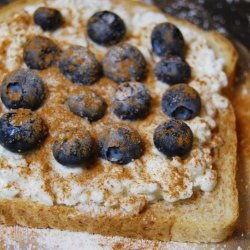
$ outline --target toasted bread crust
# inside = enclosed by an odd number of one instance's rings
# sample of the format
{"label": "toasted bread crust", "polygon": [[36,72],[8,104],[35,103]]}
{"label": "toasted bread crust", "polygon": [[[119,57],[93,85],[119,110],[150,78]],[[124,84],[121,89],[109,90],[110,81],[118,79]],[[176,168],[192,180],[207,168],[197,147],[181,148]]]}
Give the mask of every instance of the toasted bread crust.
{"label": "toasted bread crust", "polygon": [[[167,208],[163,203],[159,202],[150,206],[138,216],[114,216],[110,217],[106,216],[98,216],[94,217],[86,213],[80,213],[71,207],[63,206],[52,206],[50,207],[33,202],[19,199],[5,200],[0,200],[0,222],[9,225],[19,225],[40,228],[56,228],[77,231],[87,231],[91,233],[99,233],[103,235],[116,235],[139,238],[169,241],[167,240],[197,242],[218,242],[223,240],[231,234],[234,228],[238,215],[238,199],[235,181],[236,155],[237,140],[235,130],[235,119],[233,110],[230,104],[228,109],[219,111],[217,119],[218,129],[220,136],[225,139],[223,145],[215,155],[216,159],[216,165],[219,177],[217,186],[214,191],[206,195],[199,194],[198,197],[188,200],[178,204],[172,209]],[[207,37],[209,43],[219,57],[223,57],[227,63],[225,69],[231,85],[233,79],[235,66],[237,59],[237,55],[231,43],[225,38],[214,32],[203,32],[195,26],[185,21],[181,21],[175,18],[167,16],[170,21],[179,25],[183,25],[195,30]],[[34,3],[34,1],[26,0],[21,0],[4,8],[0,13],[0,21],[4,20],[12,13],[18,10],[28,3]],[[135,1],[112,0],[118,4],[127,5],[131,6],[146,5]],[[158,11],[155,7],[148,6],[148,8]],[[226,206],[216,209],[212,209],[221,205]],[[218,212],[221,208],[223,212],[221,214]]]}

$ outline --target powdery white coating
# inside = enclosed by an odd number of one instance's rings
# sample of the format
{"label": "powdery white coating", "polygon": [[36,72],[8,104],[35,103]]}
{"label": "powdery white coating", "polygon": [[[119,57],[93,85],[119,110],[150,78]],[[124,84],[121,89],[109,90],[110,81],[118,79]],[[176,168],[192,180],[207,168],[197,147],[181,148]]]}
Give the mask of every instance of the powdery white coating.
{"label": "powdery white coating", "polygon": [[219,109],[224,109],[228,107],[229,103],[228,99],[218,94],[214,94],[212,97],[212,100],[215,107]]}
{"label": "powdery white coating", "polygon": [[10,187],[9,186],[10,183],[15,183],[19,178],[19,170],[17,169],[12,170],[14,171],[10,171],[5,169],[1,169],[0,172],[0,197],[3,198],[11,199],[11,198],[16,196],[19,192],[18,188],[14,185]]}
{"label": "powdery white coating", "polygon": [[190,126],[190,127],[194,135],[195,140],[197,140],[200,144],[204,144],[205,143],[211,139],[212,133],[208,123],[204,118],[198,117],[196,117],[190,121],[185,122]]}
{"label": "powdery white coating", "polygon": [[211,192],[214,188],[217,182],[217,175],[216,171],[208,169],[209,170],[206,170],[205,174],[200,176],[196,179],[195,184],[196,186],[200,186],[200,189],[205,192]]}
{"label": "powdery white coating", "polygon": [[146,204],[146,200],[142,199],[138,199],[136,200],[132,199],[129,197],[125,199],[124,199],[121,205],[121,207],[125,213],[128,213],[134,215],[138,214],[144,207]]}
{"label": "powdery white coating", "polygon": [[90,198],[91,200],[97,204],[99,204],[103,202],[104,200],[104,195],[102,191],[98,190],[95,190],[91,193]]}
{"label": "powdery white coating", "polygon": [[212,161],[211,150],[207,148],[203,150],[197,149],[192,150],[191,154],[193,157],[187,163],[186,161],[185,169],[187,174],[194,182],[194,186],[197,186],[196,179],[197,179],[204,174],[207,168],[207,166],[212,166]]}
{"label": "powdery white coating", "polygon": [[116,237],[105,237],[100,235],[83,232],[73,232],[50,229],[33,229],[25,227],[21,227],[17,226],[13,227],[7,227],[0,225],[0,240],[4,249],[18,249],[23,248],[27,249],[54,250],[80,250],[104,250],[119,249],[123,250],[128,249],[158,249],[162,250],[166,249],[173,250],[178,250],[182,249],[189,250],[196,250],[211,249],[215,250],[230,249],[235,249],[240,250],[249,248],[249,234],[243,234],[238,237],[235,237],[225,242],[213,244],[191,243],[180,243],[171,241],[169,242],[144,240],[127,238],[115,236]]}
{"label": "powdery white coating", "polygon": [[13,153],[5,149],[4,147],[0,146],[0,153],[1,159],[3,162],[3,164],[12,168],[16,167],[17,165],[21,166],[25,166],[27,163],[25,159],[19,154]]}
{"label": "powdery white coating", "polygon": [[105,188],[106,188],[112,192],[112,193],[117,194],[122,193],[124,191],[124,187],[121,182],[115,179],[110,179],[110,178],[104,181],[104,183]]}
{"label": "powdery white coating", "polygon": [[84,169],[79,167],[71,168],[63,166],[63,165],[56,161],[52,153],[50,159],[50,160],[52,168],[53,168],[53,170],[61,176],[64,177],[66,177],[72,174],[82,174],[84,171]]}
{"label": "powdery white coating", "polygon": [[[228,107],[228,100],[220,95],[221,89],[227,85],[226,75],[223,71],[223,62],[220,58],[216,58],[214,53],[208,46],[205,39],[200,35],[184,27],[180,27],[187,45],[187,55],[186,59],[192,69],[192,78],[190,85],[200,93],[202,101],[202,109],[199,116],[187,122],[194,134],[194,147],[188,160],[178,158],[168,159],[154,147],[152,138],[155,128],[162,122],[166,121],[167,117],[159,114],[148,127],[138,128],[139,132],[143,132],[149,143],[149,152],[139,159],[124,166],[130,173],[132,178],[120,179],[119,175],[122,171],[122,167],[114,165],[106,161],[100,160],[104,171],[80,186],[74,179],[86,171],[84,167],[72,169],[62,166],[50,155],[52,169],[51,173],[52,183],[51,183],[56,203],[77,207],[79,211],[89,212],[94,215],[106,213],[117,213],[117,206],[120,207],[119,213],[126,214],[138,214],[146,204],[162,200],[168,205],[179,200],[190,198],[193,194],[193,190],[198,188],[209,193],[216,185],[216,171],[213,170],[212,149],[216,143],[212,141],[212,131],[216,126],[215,117],[217,109]],[[43,32],[38,26],[32,25],[32,15],[37,7],[43,6],[43,4],[27,6],[24,11],[12,17],[11,23],[0,24],[0,46],[1,50],[0,57],[1,61],[5,63],[6,70],[11,70],[25,66],[22,61],[22,48],[29,35],[43,35],[55,40],[63,50],[72,44],[87,46],[96,53],[100,60],[108,49],[92,42],[87,38],[86,29],[87,19],[97,11],[102,10],[111,10],[121,16],[126,24],[129,36],[126,41],[135,46],[143,53],[148,63],[152,65],[160,59],[153,55],[150,40],[151,32],[155,25],[167,21],[165,15],[151,11],[143,7],[138,7],[131,9],[127,9],[119,5],[113,6],[109,0],[104,0],[100,6],[99,1],[75,0],[46,0],[45,4],[60,10],[64,16],[65,26],[53,32]],[[0,169],[0,198],[11,198],[21,194],[21,198],[31,199],[47,205],[53,205],[52,198],[43,190],[44,181],[40,172],[40,167],[34,163],[29,165],[21,155],[13,154],[0,146],[0,157],[7,168]],[[155,79],[155,90],[152,94],[152,98],[160,98],[169,86]],[[20,173],[22,165],[32,169],[30,176],[24,178]],[[46,83],[53,86],[57,84],[58,79],[51,79]],[[82,125],[91,130],[90,125],[83,120]],[[6,187],[13,182],[13,186]]]}
{"label": "powdery white coating", "polygon": [[[44,189],[44,181],[41,177],[41,173],[39,164],[28,164],[24,158],[21,155],[13,153],[0,146],[0,156],[1,160],[0,177],[0,197],[3,198],[10,199],[17,196],[24,199],[30,199],[46,205],[52,205],[53,203],[52,199],[49,195]],[[29,174],[23,176],[20,172],[23,170],[25,171],[29,170]]]}
{"label": "powdery white coating", "polygon": [[53,205],[53,203],[52,199],[48,193],[44,190],[44,181],[42,177],[41,179],[41,173],[40,171],[41,167],[39,164],[35,163],[29,165],[29,169],[30,169],[32,174],[29,174],[27,178],[23,178],[18,179],[18,182],[20,190],[20,194],[22,198],[26,199],[30,199],[34,201],[39,202],[46,205]]}
{"label": "powdery white coating", "polygon": [[[82,192],[83,194],[84,187],[73,181],[67,183],[67,184],[55,181],[55,182],[52,183],[52,187],[55,195],[56,195],[56,202],[59,204],[64,204],[70,206],[76,205],[76,204],[80,203],[81,200],[85,200],[84,199],[82,196]],[[67,189],[69,191],[66,193],[67,192],[62,192],[63,189]],[[69,192],[70,194],[69,196],[68,194]]]}
{"label": "powdery white coating", "polygon": [[[145,170],[145,175],[147,176],[141,185],[145,185],[145,180],[148,180],[147,184],[144,189],[144,192],[151,195],[151,199],[158,200],[164,199],[167,202],[174,202],[178,200],[183,199],[190,198],[194,192],[192,190],[193,186],[192,181],[184,176],[185,169],[183,169],[181,160],[174,158],[174,160],[166,160],[165,156],[161,154],[155,154],[151,153],[153,154],[148,154],[142,157]],[[137,194],[140,194],[140,188],[136,188]],[[176,192],[177,190],[178,195],[172,193],[173,188]],[[138,167],[137,165],[137,172],[139,172],[142,166]],[[153,185],[153,183],[158,183],[158,185]],[[180,180],[183,184],[179,185]]]}

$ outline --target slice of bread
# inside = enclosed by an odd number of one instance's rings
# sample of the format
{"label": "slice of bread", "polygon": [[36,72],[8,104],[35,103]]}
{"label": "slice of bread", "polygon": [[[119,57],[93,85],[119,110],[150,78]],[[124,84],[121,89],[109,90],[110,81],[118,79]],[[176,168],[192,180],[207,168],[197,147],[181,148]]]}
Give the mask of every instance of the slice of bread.
{"label": "slice of bread", "polygon": [[[223,240],[231,234],[234,228],[238,215],[238,198],[235,181],[237,140],[235,129],[235,119],[234,112],[230,104],[228,108],[219,110],[216,120],[218,133],[223,140],[223,144],[214,155],[214,160],[218,175],[218,182],[214,190],[208,194],[200,194],[193,198],[176,203],[171,210],[164,203],[160,201],[148,206],[139,215],[131,216],[107,216],[109,215],[92,216],[88,213],[79,213],[74,207],[58,205],[47,206],[31,201],[23,200],[19,198],[0,200],[0,222],[9,225],[19,225],[40,228],[57,228],[65,230],[84,231],[106,235],[115,235],[155,240],[197,242],[218,242]],[[217,57],[223,58],[225,65],[224,69],[227,75],[230,85],[232,84],[237,57],[235,50],[231,43],[225,38],[215,32],[205,32],[190,23],[168,16],[168,20],[178,26],[183,26],[198,34],[202,34],[216,54]],[[23,1],[21,0],[2,9],[0,13],[0,21],[4,21],[28,4],[36,2],[34,1]],[[155,12],[160,12],[155,8],[136,1],[112,0],[116,4],[121,5],[125,8],[135,8],[139,6],[143,6]]]}

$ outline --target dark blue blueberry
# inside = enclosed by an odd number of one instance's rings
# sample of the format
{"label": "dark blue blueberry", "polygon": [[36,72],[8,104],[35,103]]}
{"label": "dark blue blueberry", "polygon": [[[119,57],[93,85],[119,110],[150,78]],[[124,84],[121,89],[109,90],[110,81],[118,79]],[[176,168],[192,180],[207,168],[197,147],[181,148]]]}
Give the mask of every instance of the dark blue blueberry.
{"label": "dark blue blueberry", "polygon": [[124,120],[128,119],[129,120],[133,120],[138,119],[144,117],[148,114],[150,107],[150,95],[148,90],[142,83],[136,82],[131,82],[127,83],[120,84],[116,92],[115,97],[113,101],[113,110],[116,115],[120,118]]}
{"label": "dark blue blueberry", "polygon": [[16,70],[7,75],[4,79],[1,88],[1,97],[2,101],[7,108],[12,109],[25,108],[29,109],[34,110],[40,107],[45,97],[45,89],[44,84],[41,78],[33,72],[29,70]]}
{"label": "dark blue blueberry", "polygon": [[100,119],[104,116],[107,106],[104,100],[98,95],[94,92],[90,90],[85,87],[86,88],[80,88],[73,92],[69,98],[68,101],[68,105],[70,110],[75,114],[81,117],[85,118],[85,117],[91,122],[96,121]]}
{"label": "dark blue blueberry", "polygon": [[45,31],[49,30],[49,31],[58,29],[62,24],[63,23],[63,19],[61,14],[60,11],[57,10],[52,8],[45,7],[41,7],[37,9],[34,14],[34,22],[38,25]]}
{"label": "dark blue blueberry", "polygon": [[74,167],[80,164],[82,164],[89,160],[92,155],[94,151],[94,142],[89,132],[85,130],[73,129],[66,129],[65,131],[61,131],[57,138],[55,140],[52,148],[53,154],[55,158],[60,164],[71,167]]}
{"label": "dark blue blueberry", "polygon": [[131,45],[127,44],[122,44],[114,46],[108,51],[103,60],[103,68],[105,76],[118,83],[124,82],[135,81],[140,81],[144,79],[146,75],[146,62],[144,57],[142,53],[135,47]]}
{"label": "dark blue blueberry", "polygon": [[191,87],[185,84],[178,84],[169,88],[164,94],[162,100],[162,109],[165,114],[172,118],[174,118],[180,120],[188,120],[193,118],[199,114],[201,107],[201,100],[199,95],[197,91]]}
{"label": "dark blue blueberry", "polygon": [[40,145],[45,138],[47,134],[47,128],[42,119],[35,113],[29,110],[25,109],[18,109],[18,110],[4,114],[0,119],[0,144],[7,149],[13,152],[20,153],[28,151],[34,149]]}
{"label": "dark blue blueberry", "polygon": [[177,156],[181,157],[184,156],[189,153],[192,148],[193,138],[193,134],[191,130],[188,125],[181,121],[177,120],[171,120],[163,123],[156,128],[153,137],[154,143],[157,149],[168,157],[172,157]]}
{"label": "dark blue blueberry", "polygon": [[98,149],[100,157],[109,161],[116,164],[126,164],[136,159],[140,158],[143,152],[143,143],[139,133],[135,130],[127,126],[119,125],[115,125],[109,128],[108,128],[99,136]]}
{"label": "dark blue blueberry", "polygon": [[84,85],[90,85],[99,80],[99,79],[101,75],[101,66],[97,60],[94,54],[86,48],[79,46],[75,45],[64,51],[61,55],[59,61],[59,68],[62,74],[64,74],[68,79],[74,83],[76,83]]}
{"label": "dark blue blueberry", "polygon": [[119,16],[112,12],[108,11],[101,11],[96,13],[88,20],[87,29],[88,35],[92,40],[98,44],[102,45],[107,46],[113,45],[121,41],[125,35],[126,31],[126,29],[125,25],[123,21]]}
{"label": "dark blue blueberry", "polygon": [[170,23],[161,23],[154,28],[151,35],[151,40],[153,52],[158,56],[163,57],[169,55],[177,55],[181,57],[185,57],[184,56],[185,45],[183,36],[180,30],[174,25]]}
{"label": "dark blue blueberry", "polygon": [[190,80],[191,74],[191,69],[187,62],[182,59],[182,58],[176,56],[161,59],[161,61],[157,63],[155,69],[155,73],[158,79],[163,82],[171,85],[179,83],[185,83]]}
{"label": "dark blue blueberry", "polygon": [[36,36],[32,38],[31,38],[26,42],[24,46],[23,57],[24,61],[29,68],[32,69],[42,70],[47,68],[49,67],[56,62],[59,54],[59,49],[55,43],[51,40],[48,38],[41,36]]}

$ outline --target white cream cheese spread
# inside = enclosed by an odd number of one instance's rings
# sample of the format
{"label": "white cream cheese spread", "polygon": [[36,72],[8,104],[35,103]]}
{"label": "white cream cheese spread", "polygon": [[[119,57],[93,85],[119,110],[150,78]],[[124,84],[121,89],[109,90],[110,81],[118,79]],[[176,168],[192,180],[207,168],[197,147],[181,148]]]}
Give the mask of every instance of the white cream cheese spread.
{"label": "white cream cheese spread", "polygon": [[[24,156],[12,153],[0,146],[0,198],[7,199],[18,197],[38,202],[47,205],[59,204],[77,207],[81,211],[98,214],[105,213],[137,214],[148,204],[163,200],[168,204],[192,197],[195,189],[210,193],[216,185],[217,175],[213,165],[212,151],[214,147],[218,146],[216,138],[212,133],[216,126],[215,118],[217,109],[224,109],[228,107],[228,100],[220,95],[221,89],[227,85],[227,78],[223,70],[223,60],[216,57],[203,36],[185,27],[180,26],[187,46],[187,54],[186,59],[192,69],[192,79],[189,84],[198,91],[202,100],[202,110],[199,116],[186,122],[190,127],[194,135],[194,145],[189,157],[182,159],[176,156],[172,160],[168,159],[155,148],[153,142],[153,134],[156,127],[162,122],[168,119],[161,111],[159,104],[156,111],[149,115],[144,121],[133,124],[141,135],[147,141],[145,154],[139,159],[124,166],[118,166],[101,159],[101,170],[88,177],[90,170],[83,168],[70,169],[57,163],[52,154],[46,156],[50,163],[46,174],[42,173],[42,162],[27,162]],[[54,40],[63,50],[72,44],[86,46],[95,53],[100,60],[108,49],[98,46],[89,40],[86,33],[86,23],[89,17],[99,10],[111,10],[120,16],[126,24],[128,32],[126,42],[136,46],[144,55],[149,65],[151,76],[149,80],[151,84],[149,88],[153,99],[160,100],[163,93],[169,86],[156,80],[151,71],[158,59],[152,53],[150,39],[150,35],[155,25],[168,21],[165,15],[142,6],[128,9],[119,4],[115,5],[109,0],[96,1],[82,0],[48,0],[43,3],[26,6],[25,10],[16,14],[7,22],[0,24],[0,45],[1,79],[12,70],[26,67],[22,61],[23,45],[29,36],[36,35],[44,35]],[[32,16],[36,8],[45,5],[60,10],[65,20],[65,26],[53,32],[44,32],[32,22]],[[44,80],[52,94],[50,101],[56,96],[55,101],[59,98],[53,89],[61,79],[57,79],[49,70]],[[112,96],[114,91],[112,87],[103,92],[108,97]],[[91,130],[90,123],[82,119],[81,124]],[[100,122],[93,128],[98,132],[104,125]],[[49,179],[50,190],[46,190],[46,184]],[[7,112],[3,105],[1,107],[2,113]],[[86,176],[83,181],[79,181],[80,176]],[[114,122],[119,120],[110,114]],[[124,172],[129,173],[127,177]]]}

